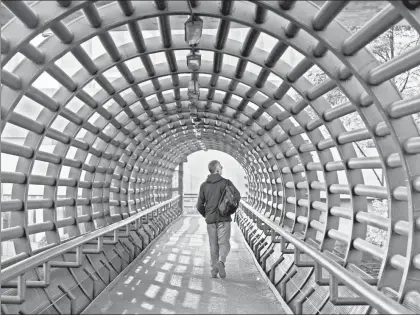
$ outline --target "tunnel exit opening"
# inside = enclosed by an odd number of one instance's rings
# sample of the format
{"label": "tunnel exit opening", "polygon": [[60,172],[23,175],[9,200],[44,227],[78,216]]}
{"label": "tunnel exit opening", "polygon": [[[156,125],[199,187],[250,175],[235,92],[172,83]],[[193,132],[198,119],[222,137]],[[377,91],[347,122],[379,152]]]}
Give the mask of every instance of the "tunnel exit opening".
{"label": "tunnel exit opening", "polygon": [[196,209],[196,204],[200,186],[206,179],[209,173],[208,168],[208,163],[213,160],[219,160],[223,167],[223,177],[230,179],[240,192],[243,200],[246,200],[248,193],[248,180],[245,171],[239,162],[233,156],[217,150],[202,150],[191,154],[187,157],[187,162],[183,163],[183,193],[184,215],[199,215]]}

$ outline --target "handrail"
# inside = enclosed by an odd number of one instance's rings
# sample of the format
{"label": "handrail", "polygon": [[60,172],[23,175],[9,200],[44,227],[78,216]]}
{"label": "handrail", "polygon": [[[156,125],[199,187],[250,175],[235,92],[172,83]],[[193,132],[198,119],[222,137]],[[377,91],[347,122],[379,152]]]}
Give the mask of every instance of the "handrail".
{"label": "handrail", "polygon": [[357,277],[351,272],[340,265],[332,259],[325,255],[308,244],[298,239],[290,233],[286,231],[254,209],[247,203],[241,200],[241,204],[249,211],[285,239],[292,244],[299,250],[312,258],[315,262],[319,264],[331,274],[356,293],[364,300],[381,313],[396,314],[416,314],[394,300],[383,294],[375,288],[370,285],[362,279]]}
{"label": "handrail", "polygon": [[178,200],[180,197],[179,195],[169,200],[165,201],[146,210],[140,212],[128,218],[89,233],[76,238],[35,255],[14,264],[1,271],[1,286],[16,278],[22,274],[39,266],[57,256],[65,253],[72,249],[80,246],[88,242],[129,224],[148,214],[153,212],[166,205]]}

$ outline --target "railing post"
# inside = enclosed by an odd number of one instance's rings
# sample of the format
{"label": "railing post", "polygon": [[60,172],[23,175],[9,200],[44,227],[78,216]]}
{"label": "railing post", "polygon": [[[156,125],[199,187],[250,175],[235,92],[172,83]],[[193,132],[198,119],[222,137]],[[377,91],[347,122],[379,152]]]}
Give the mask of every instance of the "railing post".
{"label": "railing post", "polygon": [[92,302],[100,292],[99,287],[99,279],[94,273],[89,271],[87,268],[83,268],[83,270],[91,279],[93,283],[92,292]]}
{"label": "railing post", "polygon": [[266,252],[261,258],[261,264],[264,271],[267,272],[267,260],[274,252],[274,247],[272,244],[269,249]]}
{"label": "railing post", "polygon": [[287,275],[280,283],[280,294],[284,301],[285,300],[286,302],[286,294],[287,282],[297,274],[297,270],[295,269],[288,273]]}
{"label": "railing post", "polygon": [[275,283],[276,268],[283,262],[284,258],[285,259],[283,255],[281,256],[280,256],[278,260],[271,266],[270,271],[270,280],[274,285]]}
{"label": "railing post", "polygon": [[312,261],[302,261],[301,258],[301,253],[302,253],[299,249],[295,247],[294,252],[294,264],[299,267],[314,267],[314,264],[316,264]]}
{"label": "railing post", "polygon": [[339,285],[338,281],[335,276],[330,275],[329,279],[329,283],[330,301],[334,304],[338,299],[338,285]]}
{"label": "railing post", "polygon": [[183,212],[184,206],[183,198],[184,194],[183,179],[184,168],[184,164],[182,161],[179,165],[178,174],[178,189],[180,198],[179,203],[180,208]]}
{"label": "railing post", "polygon": [[105,267],[108,271],[109,276],[108,279],[108,285],[111,282],[112,278],[112,268],[102,260],[100,260],[100,262],[104,268]]}
{"label": "railing post", "polygon": [[58,287],[63,294],[67,296],[70,301],[70,310],[69,314],[76,314],[77,306],[77,297],[66,287],[62,284],[59,284]]}
{"label": "railing post", "polygon": [[303,294],[296,302],[295,310],[295,314],[303,314],[303,305],[306,300],[315,292],[315,288],[313,287],[311,287],[307,289]]}

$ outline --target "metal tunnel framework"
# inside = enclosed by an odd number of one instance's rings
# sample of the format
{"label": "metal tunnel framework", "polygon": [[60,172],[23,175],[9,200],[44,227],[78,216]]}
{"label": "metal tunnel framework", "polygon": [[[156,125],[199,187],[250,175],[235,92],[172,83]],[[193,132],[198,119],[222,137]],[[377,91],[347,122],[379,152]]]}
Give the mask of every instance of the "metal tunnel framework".
{"label": "metal tunnel framework", "polygon": [[[220,19],[217,35],[203,35],[197,49],[214,52],[214,60],[202,62],[197,78],[201,87],[199,115],[202,119],[202,139],[196,139],[188,113],[186,88],[191,74],[184,60],[176,60],[175,51],[189,49],[183,35],[171,34],[170,16],[191,14],[187,1],[113,1],[99,8],[91,1],[41,1],[29,6],[23,1],[12,0],[2,2],[17,17],[3,27],[1,35],[1,124],[2,132],[10,123],[28,131],[23,145],[1,140],[1,154],[19,156],[15,172],[1,172],[1,183],[13,183],[11,200],[2,200],[1,211],[11,213],[10,226],[1,232],[2,241],[14,241],[16,256],[1,263],[5,271],[33,256],[62,244],[60,229],[65,228],[72,238],[134,216],[172,198],[172,175],[187,155],[202,149],[216,149],[232,155],[245,169],[250,185],[249,204],[270,220],[323,253],[327,253],[347,269],[359,266],[365,252],[382,261],[376,286],[414,311],[420,309],[419,281],[420,277],[420,134],[411,114],[420,112],[419,95],[403,100],[392,80],[395,76],[420,65],[420,45],[381,65],[365,46],[393,25],[403,20],[420,33],[419,1],[392,1],[354,34],[334,19],[349,1],[328,1],[321,7],[307,1],[222,1],[217,4],[210,1],[190,1],[195,15]],[[38,78],[46,73],[61,85],[51,97],[32,85]],[[389,209],[388,219],[367,211],[369,197],[388,199]],[[67,53],[71,53],[81,65],[80,70],[70,76],[54,63]],[[383,249],[365,240],[368,225],[387,231],[387,241]],[[160,36],[144,39],[138,21],[158,17]],[[359,157],[352,144],[372,138],[378,153],[378,157]],[[383,169],[385,185],[376,187],[365,184],[362,169]],[[82,44],[96,35],[107,52],[93,60],[83,48]],[[43,107],[37,117],[17,113],[16,108],[24,96]],[[363,121],[366,129],[346,130],[339,119],[356,111]],[[314,64],[323,70],[329,78],[315,86],[303,76]],[[131,42],[117,46],[109,31],[125,25],[131,34]],[[327,101],[323,96],[337,86],[350,101],[337,107]],[[237,23],[250,28],[244,42],[228,38],[231,23]],[[279,40],[269,53],[255,45],[262,32]],[[295,67],[280,58],[289,46],[305,56]],[[32,250],[29,235],[45,232],[48,246]],[[28,225],[28,210],[44,209],[44,221]],[[43,200],[28,199],[30,185],[44,185]],[[32,174],[35,161],[48,163],[46,176]],[[37,47],[30,41],[47,29],[54,33]],[[12,70],[6,70],[8,63],[18,53],[26,58]],[[125,62],[134,58],[143,63],[144,69],[131,71]],[[39,149],[46,139],[58,141],[52,153]],[[110,82],[103,73],[115,66],[121,78]],[[165,54],[167,62],[154,65],[150,56],[161,51]],[[102,88],[91,96],[84,88],[94,80]],[[236,67],[222,63],[226,54],[239,59]],[[351,228],[345,233],[338,230],[341,219],[350,220]],[[65,25],[63,20],[81,10],[84,15]],[[283,82],[278,86],[268,80],[270,73],[280,78]],[[297,102],[286,93],[292,88],[302,97]],[[258,74],[246,69],[250,62],[262,68]],[[78,109],[69,109],[74,97],[84,104]],[[336,243],[344,244],[345,252],[339,256],[334,249]],[[59,206],[65,209],[65,218],[58,219],[56,210]],[[339,182],[338,172],[344,172],[347,183]],[[344,196],[349,199],[350,207],[341,207]],[[63,167],[70,168],[68,177],[61,177]],[[59,189],[65,189],[65,197],[59,196]],[[58,121],[62,129],[55,129]]]}

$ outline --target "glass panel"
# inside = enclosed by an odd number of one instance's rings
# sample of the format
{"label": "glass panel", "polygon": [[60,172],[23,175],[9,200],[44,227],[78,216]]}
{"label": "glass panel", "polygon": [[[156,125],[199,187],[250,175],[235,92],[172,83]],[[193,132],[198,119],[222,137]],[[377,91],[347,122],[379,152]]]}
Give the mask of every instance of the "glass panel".
{"label": "glass panel", "polygon": [[283,56],[282,55],[282,60],[286,62],[292,66],[296,66],[304,57],[303,55],[293,48],[289,46],[286,50]]}
{"label": "glass panel", "polygon": [[17,52],[9,61],[3,68],[7,71],[12,72],[22,61],[26,59],[26,57],[19,52]]}
{"label": "glass panel", "polygon": [[165,54],[163,52],[160,52],[156,53],[150,54],[150,57],[154,65],[161,63],[167,63],[167,60]]}
{"label": "glass panel", "polygon": [[30,185],[32,184],[28,185],[28,195],[33,197],[29,199],[38,199],[38,196],[41,200],[42,199],[44,194],[44,190],[45,186],[43,185]]}
{"label": "glass panel", "polygon": [[128,31],[111,31],[109,32],[117,47],[128,43],[132,43],[132,39]]}
{"label": "glass panel", "polygon": [[[16,255],[13,241],[2,241],[1,244],[1,259],[2,261],[7,259],[11,258]],[[3,218],[4,212],[3,214],[2,212],[2,220]],[[1,226],[4,228],[5,228],[3,225]],[[2,221],[4,222],[3,219]]]}
{"label": "glass panel", "polygon": [[1,135],[1,139],[3,139],[9,142],[13,142],[15,144],[23,145],[25,139],[29,132],[28,130],[12,124],[10,123],[6,123],[5,127]]}
{"label": "glass panel", "polygon": [[255,47],[257,47],[259,48],[267,51],[270,52],[278,41],[277,39],[265,33],[261,33],[255,45]]}
{"label": "glass panel", "polygon": [[121,77],[121,73],[118,71],[117,67],[113,66],[102,74],[111,82],[114,82],[112,81],[116,80]]}
{"label": "glass panel", "polygon": [[31,119],[35,119],[44,108],[44,107],[36,102],[25,96],[23,96],[16,107],[15,106],[14,112],[18,113]]}
{"label": "glass panel", "polygon": [[64,71],[67,75],[72,76],[79,70],[83,67],[81,65],[79,62],[74,56],[71,52],[69,52],[55,62],[55,65]]}
{"label": "glass panel", "polygon": [[273,84],[278,87],[283,81],[280,77],[275,74],[271,72],[269,76],[268,77],[267,82],[269,82]]}
{"label": "glass panel", "polygon": [[58,230],[61,241],[68,239],[71,236],[68,233],[68,229],[65,227],[61,228],[58,229]]}
{"label": "glass panel", "polygon": [[71,167],[66,166],[62,166],[59,178],[61,178],[65,179],[69,178],[70,168]]}
{"label": "glass panel", "polygon": [[61,84],[50,75],[46,72],[44,72],[33,82],[32,86],[36,88],[41,90],[44,93],[51,97],[56,93],[57,89],[61,88],[62,86]]}
{"label": "glass panel", "polygon": [[248,71],[255,74],[259,74],[260,73],[262,68],[258,65],[254,63],[249,61],[247,64],[246,71]]}
{"label": "glass panel", "polygon": [[248,106],[254,110],[256,111],[258,108],[259,107],[255,104],[251,102],[248,102],[248,105],[246,106]]}
{"label": "glass panel", "polygon": [[241,24],[233,22],[234,23],[231,23],[229,31],[228,38],[229,39],[242,42],[244,41],[248,32],[250,28],[249,27],[245,27]]}
{"label": "glass panel", "polygon": [[8,172],[12,172],[16,170],[16,168],[17,162],[19,157],[17,156],[1,153],[1,171]]}
{"label": "glass panel", "polygon": [[47,170],[49,163],[37,160],[35,160],[33,165],[32,174],[35,175],[39,175],[46,176]]}
{"label": "glass panel", "polygon": [[152,30],[150,30],[151,28],[154,29],[158,25],[158,21],[157,17],[152,17],[154,18],[143,19],[145,20],[139,20],[140,27],[142,30],[142,32],[144,39],[160,36],[160,32],[159,29]]}
{"label": "glass panel", "polygon": [[105,53],[106,53],[106,51],[103,46],[101,42],[97,36],[96,36],[81,44],[81,45],[92,59],[95,59]]}
{"label": "glass panel", "polygon": [[53,128],[59,131],[63,132],[67,125],[71,123],[71,122],[61,116],[57,116],[51,126]]}
{"label": "glass panel", "polygon": [[48,245],[45,232],[41,232],[31,235],[29,237],[32,250],[38,249],[44,247]]}

